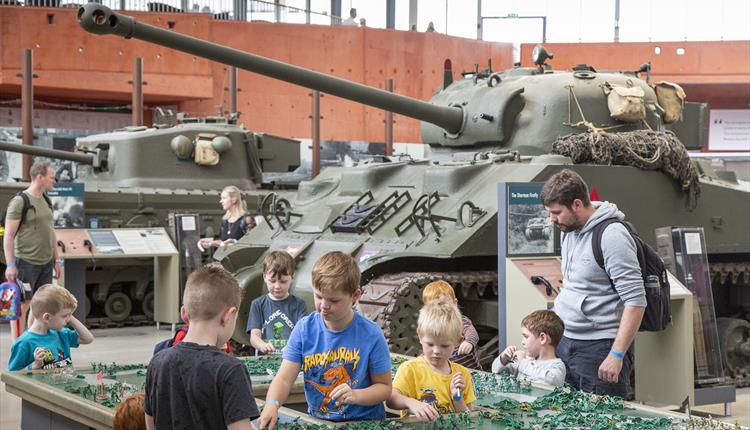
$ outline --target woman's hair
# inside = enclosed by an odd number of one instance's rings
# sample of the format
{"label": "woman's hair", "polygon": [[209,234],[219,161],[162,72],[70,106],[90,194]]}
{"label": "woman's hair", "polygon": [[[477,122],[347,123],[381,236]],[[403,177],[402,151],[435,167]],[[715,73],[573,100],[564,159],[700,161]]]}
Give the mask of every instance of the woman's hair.
{"label": "woman's hair", "polygon": [[222,191],[222,193],[227,193],[234,203],[232,207],[227,211],[223,217],[223,219],[238,218],[242,217],[247,211],[247,206],[239,188],[235,186],[231,185],[226,187]]}

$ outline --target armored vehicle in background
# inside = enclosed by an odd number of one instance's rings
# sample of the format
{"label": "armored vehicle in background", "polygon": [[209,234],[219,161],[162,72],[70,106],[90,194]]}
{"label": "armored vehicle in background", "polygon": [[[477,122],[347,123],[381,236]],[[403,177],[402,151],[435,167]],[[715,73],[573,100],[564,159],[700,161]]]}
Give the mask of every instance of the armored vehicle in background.
{"label": "armored vehicle in background", "polygon": [[[222,213],[218,195],[225,186],[234,185],[243,191],[250,210],[256,211],[262,198],[267,192],[261,190],[263,169],[288,171],[299,166],[299,141],[249,131],[232,121],[222,118],[188,119],[172,127],[129,127],[109,133],[93,135],[78,139],[75,152],[0,142],[0,150],[31,154],[56,160],[67,160],[77,164],[77,181],[84,183],[86,227],[113,228],[168,226],[169,214],[194,213],[199,215],[202,237],[217,237]],[[90,326],[106,326],[148,321],[153,315],[153,268],[150,261],[114,260],[91,265],[87,277],[89,305],[88,322]],[[0,188],[0,204],[5,208],[14,195],[29,185],[21,183],[1,183]]]}
{"label": "armored vehicle in background", "polygon": [[[552,71],[544,61],[552,57],[541,46],[534,50],[535,67],[478,72],[456,81],[446,72],[443,85],[427,103],[146,25],[92,2],[79,10],[79,24],[94,34],[110,34],[147,41],[421,120],[421,137],[430,150],[426,161],[400,157],[350,168],[328,168],[312,181],[300,183],[295,202],[269,195],[260,206],[266,222],[247,234],[234,249],[214,255],[236,276],[245,293],[234,339],[248,343],[245,327],[250,301],[264,292],[260,263],[266,251],[280,249],[295,255],[297,264],[294,293],[312,304],[311,270],[318,257],[334,249],[354,255],[361,269],[364,292],[359,309],[383,328],[392,351],[408,354],[418,354],[415,330],[423,285],[435,279],[444,279],[454,285],[462,309],[478,328],[482,337],[481,356],[497,355],[498,289],[497,262],[498,250],[498,184],[502,182],[541,182],[565,167],[578,171],[603,199],[615,202],[638,228],[645,240],[655,245],[655,228],[663,226],[704,226],[719,314],[738,322],[723,339],[731,339],[732,351],[748,351],[750,264],[750,193],[702,162],[691,161],[683,144],[665,128],[675,109],[635,72],[599,72],[584,64],[571,71]],[[706,105],[696,107],[702,121],[684,121],[687,135],[701,135],[700,125],[705,124]],[[742,354],[741,364],[729,372],[741,380],[750,358]]]}

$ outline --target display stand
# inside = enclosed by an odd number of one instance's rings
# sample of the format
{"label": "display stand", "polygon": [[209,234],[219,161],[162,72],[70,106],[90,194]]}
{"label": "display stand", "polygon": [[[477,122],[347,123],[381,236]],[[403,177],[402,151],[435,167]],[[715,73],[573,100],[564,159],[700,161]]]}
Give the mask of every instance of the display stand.
{"label": "display stand", "polygon": [[72,229],[56,230],[58,255],[65,260],[64,285],[77,299],[79,304],[74,315],[81,321],[85,321],[86,279],[86,267],[88,263],[102,260],[150,257],[154,259],[154,319],[158,330],[160,323],[170,323],[173,335],[176,325],[179,321],[179,264],[177,251],[164,228],[140,228],[138,229]]}

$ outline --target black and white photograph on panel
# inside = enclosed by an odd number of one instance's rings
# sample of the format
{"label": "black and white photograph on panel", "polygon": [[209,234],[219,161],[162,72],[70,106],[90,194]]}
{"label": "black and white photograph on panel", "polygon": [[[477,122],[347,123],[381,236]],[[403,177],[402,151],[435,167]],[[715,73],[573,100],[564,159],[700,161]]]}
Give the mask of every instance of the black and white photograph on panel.
{"label": "black and white photograph on panel", "polygon": [[53,212],[53,222],[55,228],[85,228],[85,222],[84,197],[85,192],[83,183],[62,183],[54,186],[54,190],[47,193],[51,201]]}
{"label": "black and white photograph on panel", "polygon": [[554,227],[549,218],[549,214],[541,202],[540,195],[543,183],[532,183],[516,184],[507,184],[507,256],[554,255]]}

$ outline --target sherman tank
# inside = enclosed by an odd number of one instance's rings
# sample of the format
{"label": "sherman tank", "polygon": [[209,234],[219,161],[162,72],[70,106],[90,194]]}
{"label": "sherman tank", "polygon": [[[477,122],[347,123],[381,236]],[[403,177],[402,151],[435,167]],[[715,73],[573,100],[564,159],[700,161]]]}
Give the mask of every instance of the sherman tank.
{"label": "sherman tank", "polygon": [[[0,142],[0,150],[23,153],[69,162],[61,166],[69,178],[85,183],[85,227],[111,228],[168,226],[170,214],[193,213],[200,215],[201,236],[212,237],[217,235],[223,212],[217,198],[227,185],[235,185],[243,191],[250,210],[256,211],[262,198],[268,192],[263,190],[263,169],[288,171],[299,166],[298,141],[248,131],[233,119],[218,118],[187,119],[174,126],[135,127],[79,138],[74,152]],[[123,260],[91,263],[87,273],[88,324],[95,327],[148,322],[153,316],[153,267],[149,261]],[[5,208],[14,195],[29,185],[22,183],[1,183],[0,188],[0,204]],[[73,170],[70,162],[76,165],[76,175],[68,174]]]}
{"label": "sherman tank", "polygon": [[[215,255],[239,280],[244,296],[234,340],[248,343],[245,327],[250,301],[264,293],[260,262],[267,251],[281,249],[295,256],[297,267],[293,292],[311,303],[311,268],[320,255],[335,249],[355,256],[361,269],[363,294],[358,309],[383,328],[392,351],[414,355],[419,349],[414,330],[423,286],[434,279],[444,279],[454,285],[462,311],[476,324],[482,338],[481,356],[497,354],[498,306],[498,236],[498,184],[502,182],[542,182],[565,167],[578,171],[603,200],[616,202],[648,243],[655,244],[655,228],[663,226],[704,226],[718,314],[733,323],[723,334],[725,365],[737,381],[747,380],[750,297],[750,226],[745,215],[750,212],[750,193],[729,175],[715,172],[708,163],[690,160],[685,147],[668,126],[690,141],[705,135],[707,106],[697,104],[684,112],[694,118],[678,121],[683,105],[679,90],[677,106],[635,72],[604,72],[583,64],[569,71],[554,71],[545,62],[552,56],[541,46],[534,50],[534,67],[518,67],[503,71],[481,70],[457,80],[446,70],[443,84],[427,103],[147,25],[97,4],[88,4],[78,11],[79,24],[89,32],[143,40],[421,120],[421,135],[429,153],[423,161],[400,156],[351,168],[328,168],[311,181],[300,183],[294,203],[277,194],[265,197],[260,210],[266,222],[246,235],[233,250],[219,251]],[[538,226],[544,223],[528,221],[533,236]]]}

